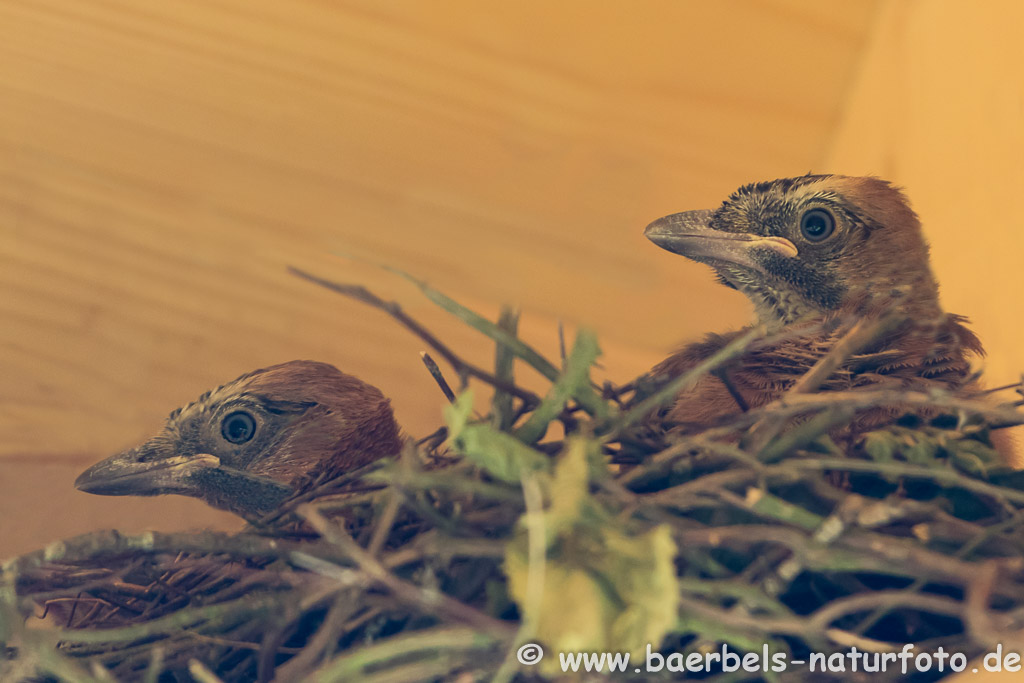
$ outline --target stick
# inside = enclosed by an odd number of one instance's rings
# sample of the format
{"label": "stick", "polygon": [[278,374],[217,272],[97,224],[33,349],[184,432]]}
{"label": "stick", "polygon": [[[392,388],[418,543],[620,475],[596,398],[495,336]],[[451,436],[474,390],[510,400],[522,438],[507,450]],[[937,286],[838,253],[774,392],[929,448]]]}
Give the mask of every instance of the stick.
{"label": "stick", "polygon": [[454,403],[456,399],[455,395],[445,379],[440,369],[437,364],[426,351],[420,352],[421,359],[447,399],[450,403]]}
{"label": "stick", "polygon": [[467,374],[519,398],[528,404],[534,405],[540,402],[540,398],[532,392],[502,381],[490,373],[462,359],[417,321],[406,314],[396,301],[385,301],[362,286],[334,282],[318,277],[294,267],[289,267],[289,272],[309,281],[383,311],[389,315],[416,335],[436,351],[460,374]]}

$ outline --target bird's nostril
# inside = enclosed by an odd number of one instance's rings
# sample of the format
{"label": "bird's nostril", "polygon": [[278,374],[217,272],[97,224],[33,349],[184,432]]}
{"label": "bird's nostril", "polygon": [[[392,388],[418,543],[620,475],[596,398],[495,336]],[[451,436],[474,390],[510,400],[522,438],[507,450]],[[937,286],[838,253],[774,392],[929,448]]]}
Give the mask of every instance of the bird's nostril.
{"label": "bird's nostril", "polygon": [[[134,457],[128,456],[133,460],[137,462],[152,462],[167,457],[166,452],[162,449],[156,447],[149,444],[145,444],[134,450]],[[126,453],[132,453],[130,451]]]}

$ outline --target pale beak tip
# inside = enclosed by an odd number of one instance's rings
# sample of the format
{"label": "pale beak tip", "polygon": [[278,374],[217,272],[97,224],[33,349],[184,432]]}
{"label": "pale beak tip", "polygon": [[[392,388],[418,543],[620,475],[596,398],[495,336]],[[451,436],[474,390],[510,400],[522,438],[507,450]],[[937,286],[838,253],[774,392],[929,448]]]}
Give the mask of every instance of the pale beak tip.
{"label": "pale beak tip", "polygon": [[669,226],[665,218],[660,218],[647,225],[644,230],[644,236],[656,245],[663,248],[667,248],[667,245],[671,238],[671,232],[667,229]]}

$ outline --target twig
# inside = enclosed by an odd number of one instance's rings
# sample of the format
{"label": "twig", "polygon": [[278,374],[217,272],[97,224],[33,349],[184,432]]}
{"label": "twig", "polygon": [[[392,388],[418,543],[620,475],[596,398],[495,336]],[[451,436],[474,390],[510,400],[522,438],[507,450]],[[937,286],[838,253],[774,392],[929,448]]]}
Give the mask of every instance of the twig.
{"label": "twig", "polygon": [[[370,484],[363,486],[362,481],[371,482],[371,475],[386,466],[390,459],[382,458],[364,466],[327,479],[299,494],[289,498],[280,505],[277,509],[251,525],[258,529],[270,528],[302,503],[316,499],[320,499],[332,493],[344,491],[349,496],[363,490],[379,491],[384,488],[385,484],[376,485]],[[361,488],[357,489],[345,488],[348,484],[355,484],[360,483]]]}
{"label": "twig", "polygon": [[559,348],[562,369],[565,369],[567,358],[567,350],[564,329],[564,325],[562,320],[558,320],[558,325],[557,325]]}
{"label": "twig", "polygon": [[307,672],[315,667],[318,659],[337,641],[338,636],[345,621],[352,612],[353,608],[351,597],[343,592],[337,594],[322,623],[310,640],[294,657],[278,667],[274,674],[278,680],[302,680]]}
{"label": "twig", "polygon": [[[388,487],[388,492],[384,508],[374,524],[371,538],[366,551],[373,557],[378,557],[385,546],[393,528],[402,504],[402,494],[396,486]],[[414,468],[415,448],[408,443],[403,449],[397,465],[406,479],[408,479]]]}
{"label": "twig", "polygon": [[261,557],[280,558],[292,548],[310,550],[309,544],[300,544],[284,539],[265,538],[254,534],[230,534],[206,531],[198,533],[174,533],[146,532],[135,535],[124,535],[111,529],[86,534],[50,545],[43,549],[6,562],[2,568],[3,573],[13,576],[28,570],[53,562],[78,562],[121,553],[151,554],[160,552],[217,553],[245,557]]}
{"label": "twig", "polygon": [[828,470],[888,474],[904,477],[917,477],[934,481],[941,484],[958,486],[978,494],[986,496],[1005,503],[1012,502],[1024,506],[1024,491],[998,486],[968,476],[952,468],[917,465],[900,462],[877,462],[847,458],[798,458],[789,460],[777,467],[777,471],[791,469],[797,472],[807,470],[824,471]]}
{"label": "twig", "polygon": [[436,351],[460,374],[467,374],[519,398],[530,405],[539,404],[540,398],[532,392],[502,381],[490,373],[462,359],[418,322],[403,311],[397,302],[385,301],[362,286],[338,283],[318,277],[294,267],[288,267],[291,273],[323,287],[349,297],[385,312],[416,335]]}
{"label": "twig", "polygon": [[898,590],[880,590],[846,597],[834,600],[810,615],[808,627],[813,631],[822,631],[831,626],[833,622],[847,615],[866,611],[881,606],[893,609],[901,607],[914,609],[934,614],[958,616],[964,612],[964,603],[950,598],[934,595],[908,593]]}
{"label": "twig", "polygon": [[741,412],[747,412],[750,408],[749,404],[736,387],[729,374],[726,368],[720,366],[710,371],[710,374],[715,377],[723,384]]}
{"label": "twig", "polygon": [[999,562],[995,560],[990,560],[981,564],[977,569],[974,578],[968,583],[965,598],[965,622],[973,637],[980,642],[991,646],[1004,641],[1006,634],[1003,629],[996,627],[989,609],[989,605],[999,574]]}
{"label": "twig", "polygon": [[[793,397],[814,392],[845,362],[852,356],[890,330],[904,319],[901,315],[889,314],[881,317],[857,320],[845,334],[803,375],[778,399],[781,403]],[[767,445],[786,425],[786,421],[765,418],[753,425],[745,439],[752,451],[758,452],[764,450]]]}
{"label": "twig", "polygon": [[816,391],[832,374],[841,364],[905,320],[904,315],[893,313],[877,318],[866,318],[857,320],[845,334],[788,390],[787,394],[804,394]]}
{"label": "twig", "polygon": [[211,671],[200,661],[194,659],[190,661],[188,666],[189,672],[198,683],[224,683],[221,679]]}
{"label": "twig", "polygon": [[970,396],[970,397],[991,395],[992,394],[1013,389],[1018,390],[1024,385],[1024,380],[1007,384],[974,392]]}
{"label": "twig", "polygon": [[900,606],[934,614],[959,615],[964,610],[961,602],[945,597],[884,590],[837,599],[805,618],[791,617],[778,618],[761,615],[746,615],[740,612],[720,610],[689,599],[683,598],[683,614],[688,610],[700,612],[703,616],[712,618],[716,624],[737,627],[763,633],[785,634],[803,637],[810,640],[820,636],[836,620],[848,614],[864,611],[883,604]]}
{"label": "twig", "polygon": [[668,403],[683,390],[691,386],[707,373],[741,354],[756,340],[764,335],[765,330],[763,326],[758,326],[751,329],[687,372],[669,382],[652,395],[641,401],[627,412],[611,421],[604,438],[606,442],[617,436],[625,429],[648,416],[656,409]]}
{"label": "twig", "polygon": [[431,375],[440,388],[442,392],[450,403],[454,403],[457,398],[445,379],[440,369],[437,364],[427,352],[424,351],[419,353],[422,360]]}
{"label": "twig", "polygon": [[104,629],[76,629],[62,631],[60,638],[65,642],[102,644],[108,643],[137,641],[151,636],[170,633],[201,623],[206,627],[242,615],[252,618],[281,606],[282,602],[287,599],[283,594],[273,595],[246,595],[233,601],[179,610],[168,615],[148,621],[124,627]]}
{"label": "twig", "polygon": [[369,578],[385,587],[398,598],[418,605],[429,613],[439,613],[502,640],[507,640],[514,634],[514,628],[442,593],[425,589],[397,577],[375,558],[362,548],[342,529],[325,518],[316,508],[307,504],[300,507],[296,512],[312,525],[327,541],[336,546],[355,561],[362,572]]}
{"label": "twig", "polygon": [[961,397],[942,391],[927,392],[916,390],[872,389],[865,388],[842,391],[831,391],[808,394],[787,394],[771,403],[734,417],[727,425],[706,430],[702,436],[713,439],[731,435],[749,428],[763,418],[782,419],[832,407],[846,406],[858,411],[891,406],[917,406],[958,410],[990,420],[997,420],[1008,426],[1024,425],[1024,413],[984,402]]}
{"label": "twig", "polygon": [[[462,627],[437,627],[430,629],[395,635],[375,643],[358,648],[328,663],[315,672],[311,679],[326,682],[354,680],[395,683],[403,683],[407,681],[438,680],[458,665],[454,661],[443,657],[438,661],[438,653],[451,650],[459,651],[485,650],[495,648],[495,639]],[[413,664],[406,664],[413,653],[420,653],[433,659]],[[375,675],[368,676],[364,674],[365,669],[371,666],[379,672]],[[396,667],[388,669],[381,665],[391,661],[399,663]]]}
{"label": "twig", "polygon": [[[515,422],[513,399],[512,395],[495,387],[492,403],[493,422],[498,429],[504,431],[509,429]],[[510,385],[514,383],[515,355],[508,346],[501,344],[495,344],[495,375],[500,381]],[[517,334],[519,318],[519,311],[510,307],[503,307],[497,322],[498,327],[513,337]]]}

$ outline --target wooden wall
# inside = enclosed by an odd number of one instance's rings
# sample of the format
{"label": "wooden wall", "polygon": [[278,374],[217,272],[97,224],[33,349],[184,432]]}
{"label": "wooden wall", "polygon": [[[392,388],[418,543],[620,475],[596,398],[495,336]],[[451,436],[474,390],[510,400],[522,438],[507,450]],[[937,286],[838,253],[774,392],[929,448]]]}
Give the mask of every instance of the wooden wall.
{"label": "wooden wall", "polygon": [[[983,365],[990,387],[1019,381],[1024,371],[1024,212],[1017,206],[1024,191],[1024,3],[1008,0],[978,2],[889,0],[882,5],[825,161],[825,167],[851,174],[875,174],[893,180],[905,188],[921,218],[932,246],[932,263],[942,287],[941,294],[945,309],[969,316],[988,353]],[[1024,453],[1024,428],[1013,429],[1018,463]],[[1016,398],[1013,393],[1003,393],[1005,400]]]}
{"label": "wooden wall", "polygon": [[0,0],[0,556],[103,526],[174,528],[235,522],[187,499],[106,499],[78,493],[71,487],[78,470],[156,430],[170,409],[251,368],[300,357],[327,360],[376,384],[393,397],[400,419],[412,433],[423,434],[438,424],[441,398],[417,358],[422,345],[382,316],[286,275],[287,264],[371,285],[431,324],[441,336],[479,362],[488,363],[492,347],[434,309],[403,283],[332,255],[345,251],[408,269],[491,316],[502,302],[518,303],[524,311],[523,334],[553,352],[558,320],[595,327],[603,340],[608,377],[622,381],[645,369],[676,343],[702,331],[742,323],[749,314],[742,299],[717,289],[706,271],[648,245],[640,233],[649,220],[674,210],[713,205],[738,184],[754,178],[800,173],[817,165],[828,142],[876,6],[863,0],[823,9],[816,0],[628,3],[558,2],[479,3],[475,0],[303,2],[184,0],[142,4],[121,0]]}
{"label": "wooden wall", "polygon": [[301,356],[330,361],[384,389],[410,433],[423,434],[439,423],[440,396],[417,360],[422,345],[381,315],[300,282],[284,271],[290,263],[342,280],[359,281],[398,301],[466,355],[486,364],[492,349],[392,277],[336,256],[351,253],[407,269],[490,316],[506,301],[523,308],[522,333],[543,350],[554,351],[557,321],[596,328],[603,341],[607,377],[622,381],[644,370],[682,339],[744,323],[750,312],[741,297],[715,285],[707,271],[648,245],[639,232],[649,220],[672,211],[713,206],[740,183],[813,171],[873,172],[905,184],[928,225],[948,307],[972,315],[993,351],[989,365],[1001,379],[1024,367],[1013,295],[1022,238],[1012,204],[1021,179],[1020,7],[1015,3],[777,0],[481,3],[474,0],[241,1],[0,0],[0,557],[98,527],[175,529],[236,523],[190,499],[105,499],[74,492],[72,480],[86,465],[147,436],[171,408],[248,369]]}

